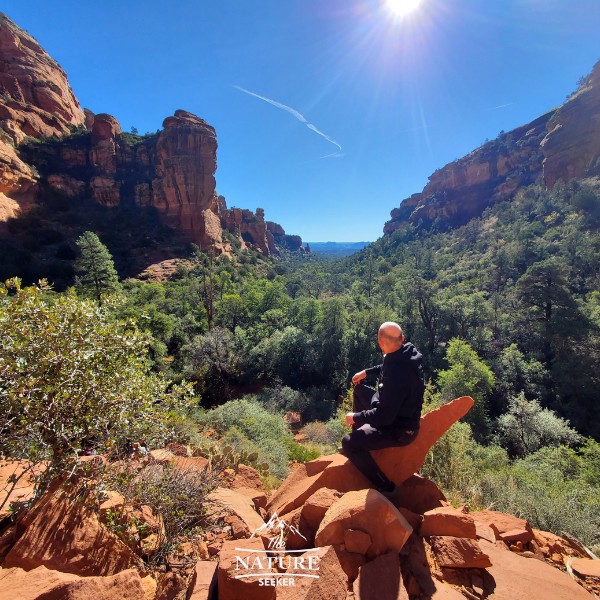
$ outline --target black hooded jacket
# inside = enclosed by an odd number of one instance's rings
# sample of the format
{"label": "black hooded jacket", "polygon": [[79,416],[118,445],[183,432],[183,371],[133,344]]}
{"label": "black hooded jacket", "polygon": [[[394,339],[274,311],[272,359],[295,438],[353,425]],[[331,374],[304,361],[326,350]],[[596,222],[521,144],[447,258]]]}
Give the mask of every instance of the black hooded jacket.
{"label": "black hooded jacket", "polygon": [[384,355],[383,364],[366,369],[367,376],[380,373],[379,378],[379,390],[372,400],[373,408],[353,414],[355,423],[360,426],[367,423],[376,428],[381,428],[397,430],[414,430],[419,429],[424,390],[424,380],[422,364],[422,355],[411,342],[406,342],[400,349],[392,353]]}

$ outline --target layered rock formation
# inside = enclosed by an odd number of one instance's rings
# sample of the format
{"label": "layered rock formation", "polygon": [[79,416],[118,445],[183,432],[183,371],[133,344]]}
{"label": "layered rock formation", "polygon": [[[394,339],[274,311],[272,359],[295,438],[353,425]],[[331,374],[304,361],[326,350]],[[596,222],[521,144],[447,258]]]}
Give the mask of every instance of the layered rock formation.
{"label": "layered rock formation", "polygon": [[565,182],[588,175],[600,173],[600,63],[597,63],[582,87],[559,108],[549,112],[528,124],[505,133],[462,158],[445,166],[434,173],[422,192],[414,194],[391,212],[391,220],[384,225],[384,234],[390,234],[406,223],[428,227],[435,223],[442,228],[461,225],[481,214],[486,207],[496,202],[512,198],[520,187],[542,180],[551,189],[560,178]]}
{"label": "layered rock formation", "polygon": [[70,127],[84,124],[84,114],[69,85],[65,74],[59,66],[39,45],[31,36],[19,28],[0,12],[0,221],[18,216],[21,204],[30,200],[29,192],[37,180],[36,170],[19,158],[16,146],[28,136],[36,137],[66,134],[70,131]]}
{"label": "layered rock formation", "polygon": [[[180,109],[165,119],[162,131],[144,136],[123,133],[119,121],[109,114],[95,114],[81,108],[69,86],[65,73],[34,39],[0,13],[0,231],[5,237],[20,227],[10,227],[10,222],[16,220],[31,206],[46,206],[57,202],[64,211],[83,204],[89,199],[103,207],[123,212],[123,219],[130,219],[132,228],[140,227],[140,220],[130,208],[135,207],[148,214],[155,210],[164,225],[171,229],[179,242],[194,242],[203,250],[218,254],[230,251],[230,242],[223,238],[223,229],[229,230],[243,247],[252,248],[267,255],[279,252],[277,246],[301,246],[301,239],[286,235],[280,226],[265,222],[263,210],[228,209],[224,198],[216,194],[217,142],[215,129],[195,115]],[[174,257],[167,254],[146,256],[147,261],[155,262]],[[145,244],[140,248],[131,248],[132,253],[147,254]],[[60,231],[53,237],[64,238],[64,233]]]}

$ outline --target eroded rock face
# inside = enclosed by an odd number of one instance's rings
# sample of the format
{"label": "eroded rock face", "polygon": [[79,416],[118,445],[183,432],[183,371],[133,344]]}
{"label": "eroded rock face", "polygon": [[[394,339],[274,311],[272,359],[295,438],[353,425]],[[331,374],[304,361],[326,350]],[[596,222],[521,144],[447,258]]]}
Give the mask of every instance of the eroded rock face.
{"label": "eroded rock face", "polygon": [[0,106],[0,125],[18,144],[26,136],[37,137],[63,134],[69,131],[69,125],[83,125],[85,120],[84,113],[70,87],[66,75],[59,65],[47,54],[34,38],[18,27],[4,14],[0,13],[0,94],[3,100]]}
{"label": "eroded rock face", "polygon": [[61,490],[45,495],[19,525],[26,529],[4,559],[3,567],[17,567],[29,570],[41,566],[66,573],[84,576],[108,576],[139,565],[139,560],[128,547],[102,525],[94,511],[77,499]]}
{"label": "eroded rock face", "polygon": [[486,207],[498,201],[511,199],[519,188],[533,183],[542,177],[547,187],[552,188],[559,179],[567,182],[574,178],[597,174],[600,169],[600,63],[597,63],[584,86],[560,107],[541,116],[530,123],[499,135],[497,139],[486,143],[463,158],[448,164],[431,175],[423,191],[404,200],[399,207],[391,211],[391,220],[384,225],[384,234],[390,234],[405,224],[429,226],[435,222],[443,228],[461,225],[481,214]]}
{"label": "eroded rock face", "polygon": [[560,178],[565,182],[590,174],[595,174],[600,167],[600,62],[595,65],[591,74],[581,89],[570,97],[553,115],[547,124],[548,134],[542,142],[544,156],[543,169],[544,180],[548,188],[552,188]]}
{"label": "eroded rock face", "polygon": [[69,126],[83,125],[85,116],[68,83],[66,75],[60,67],[39,45],[34,38],[19,28],[1,12],[0,15],[0,129],[0,192],[9,195],[24,193],[34,185],[37,180],[36,174],[18,155],[14,148],[27,136],[36,137],[65,134],[69,131]]}

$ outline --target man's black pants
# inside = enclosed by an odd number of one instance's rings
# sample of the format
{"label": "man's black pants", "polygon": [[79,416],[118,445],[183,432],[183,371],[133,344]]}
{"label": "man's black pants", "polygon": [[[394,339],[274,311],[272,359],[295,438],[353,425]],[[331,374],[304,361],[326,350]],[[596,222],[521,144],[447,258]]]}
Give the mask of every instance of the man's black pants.
{"label": "man's black pants", "polygon": [[[417,437],[418,430],[410,432],[404,431],[397,431],[391,428],[375,428],[368,424],[359,427],[355,425],[352,432],[344,437],[342,441],[343,452],[348,458],[371,482],[377,488],[383,491],[390,491],[394,489],[394,483],[388,479],[372,457],[369,451],[391,447],[408,445]],[[359,384],[354,387],[353,398],[354,403],[353,412],[358,412],[371,409],[379,400],[375,389],[363,384]]]}

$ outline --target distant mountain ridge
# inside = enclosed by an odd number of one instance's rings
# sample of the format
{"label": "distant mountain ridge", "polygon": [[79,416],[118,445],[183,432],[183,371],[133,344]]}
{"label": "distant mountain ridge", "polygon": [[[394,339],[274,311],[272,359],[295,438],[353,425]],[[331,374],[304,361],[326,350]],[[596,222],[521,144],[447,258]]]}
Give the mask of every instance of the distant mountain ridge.
{"label": "distant mountain ridge", "polygon": [[306,242],[312,253],[320,255],[326,255],[338,257],[342,257],[349,256],[361,250],[371,243],[362,241],[360,242]]}
{"label": "distant mountain ridge", "polygon": [[589,76],[582,78],[580,87],[558,108],[550,111],[527,124],[505,133],[463,157],[434,172],[422,192],[412,195],[391,211],[391,219],[384,225],[384,234],[390,234],[407,223],[425,227],[435,226],[441,229],[462,225],[481,214],[486,207],[497,202],[513,198],[518,189],[539,181],[551,190],[559,179],[566,183],[574,179],[600,174],[600,62],[597,62]]}

